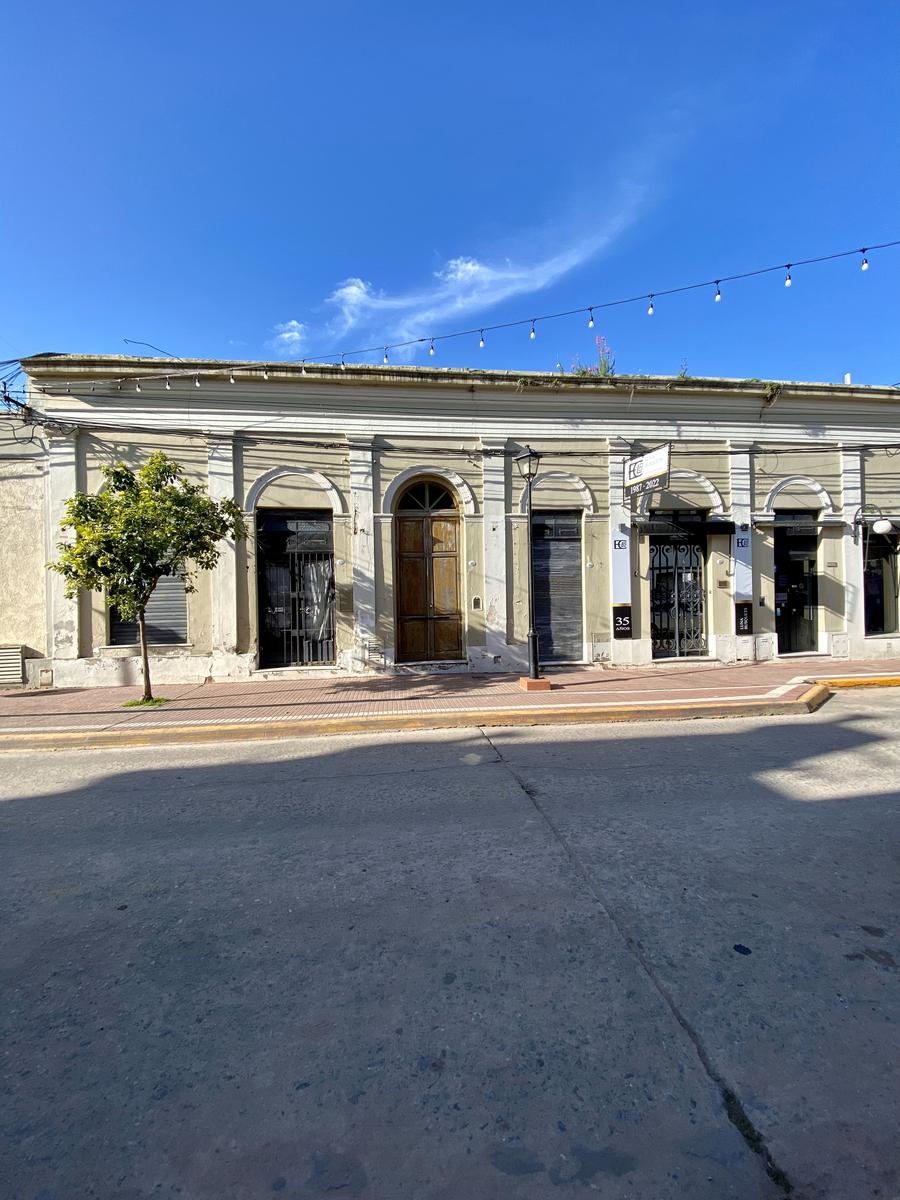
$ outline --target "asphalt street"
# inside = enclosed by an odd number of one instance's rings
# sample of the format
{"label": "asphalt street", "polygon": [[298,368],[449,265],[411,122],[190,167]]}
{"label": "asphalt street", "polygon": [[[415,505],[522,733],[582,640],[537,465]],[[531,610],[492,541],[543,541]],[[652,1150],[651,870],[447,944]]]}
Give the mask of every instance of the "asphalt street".
{"label": "asphalt street", "polygon": [[840,694],[811,717],[430,732],[182,748],[0,756],[3,1068],[0,1194],[8,1200],[137,1200],[341,1196],[377,1200],[496,1200],[592,1196],[618,1200],[895,1197],[900,1194],[897,846],[900,772],[900,690]]}

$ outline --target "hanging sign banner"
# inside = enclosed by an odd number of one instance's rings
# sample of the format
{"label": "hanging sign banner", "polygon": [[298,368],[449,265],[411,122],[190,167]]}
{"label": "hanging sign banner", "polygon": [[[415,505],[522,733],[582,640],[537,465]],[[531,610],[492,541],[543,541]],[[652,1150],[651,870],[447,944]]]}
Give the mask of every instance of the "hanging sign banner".
{"label": "hanging sign banner", "polygon": [[640,493],[667,486],[670,468],[671,444],[666,444],[642,455],[625,461],[624,468],[623,489],[625,500]]}

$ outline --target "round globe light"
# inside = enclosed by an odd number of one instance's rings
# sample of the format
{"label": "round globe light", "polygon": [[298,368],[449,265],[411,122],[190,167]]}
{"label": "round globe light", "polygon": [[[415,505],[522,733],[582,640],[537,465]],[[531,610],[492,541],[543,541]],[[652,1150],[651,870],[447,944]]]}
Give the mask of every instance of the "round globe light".
{"label": "round globe light", "polygon": [[872,531],[876,534],[881,535],[890,534],[893,530],[893,525],[891,521],[886,518],[879,518],[872,524]]}

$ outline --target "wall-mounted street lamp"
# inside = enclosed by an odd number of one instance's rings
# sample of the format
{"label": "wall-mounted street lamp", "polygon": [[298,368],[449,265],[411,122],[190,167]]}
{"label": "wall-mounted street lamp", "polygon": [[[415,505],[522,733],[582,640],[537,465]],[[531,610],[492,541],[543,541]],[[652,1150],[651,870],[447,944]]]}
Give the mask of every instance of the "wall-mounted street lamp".
{"label": "wall-mounted street lamp", "polygon": [[522,452],[515,456],[516,465],[526,485],[527,546],[528,554],[528,632],[527,636],[528,648],[528,681],[536,681],[540,678],[538,636],[535,626],[534,604],[533,556],[532,507],[532,486],[539,469],[540,454],[527,445]]}
{"label": "wall-mounted street lamp", "polygon": [[859,533],[860,529],[868,530],[877,535],[886,535],[894,532],[894,523],[886,517],[879,506],[872,504],[863,504],[857,510],[853,519],[854,542],[858,542]]}

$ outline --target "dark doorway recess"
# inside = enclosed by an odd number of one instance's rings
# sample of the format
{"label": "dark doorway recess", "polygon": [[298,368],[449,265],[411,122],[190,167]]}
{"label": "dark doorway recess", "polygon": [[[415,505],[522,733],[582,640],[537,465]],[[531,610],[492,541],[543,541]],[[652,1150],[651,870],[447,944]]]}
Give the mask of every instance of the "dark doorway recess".
{"label": "dark doorway recess", "polygon": [[863,532],[865,633],[869,635],[896,633],[898,629],[898,596],[900,592],[898,585],[898,547],[896,534],[878,535],[865,528]]}
{"label": "dark doorway recess", "polygon": [[816,513],[807,512],[777,513],[774,534],[775,607],[778,653],[815,652],[818,648],[818,585],[817,568],[818,534]]}
{"label": "dark doorway recess", "polygon": [[396,570],[397,662],[418,662],[456,660],[463,657],[463,643],[459,559],[460,525],[455,496],[442,484],[426,478],[410,485],[398,499],[394,524]]}
{"label": "dark doorway recess", "polygon": [[539,637],[539,658],[542,663],[581,662],[584,656],[583,633],[582,562],[582,510],[534,512],[532,519],[535,628]]}
{"label": "dark doorway recess", "polygon": [[334,663],[335,659],[335,612],[332,514],[314,510],[258,510],[257,545],[260,666],[277,667]]}

